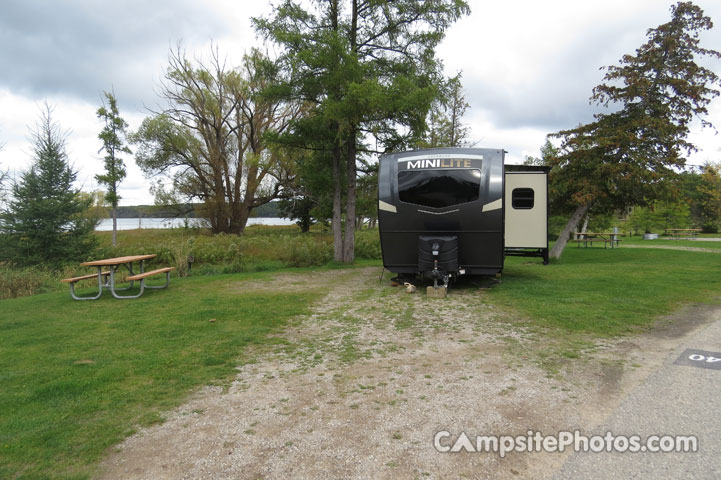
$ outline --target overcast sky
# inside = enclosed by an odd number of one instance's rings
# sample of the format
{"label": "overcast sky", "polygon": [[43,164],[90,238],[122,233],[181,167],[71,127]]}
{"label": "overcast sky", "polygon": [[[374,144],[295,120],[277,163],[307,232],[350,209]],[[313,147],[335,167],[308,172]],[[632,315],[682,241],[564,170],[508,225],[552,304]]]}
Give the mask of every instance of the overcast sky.
{"label": "overcast sky", "polygon": [[[268,14],[272,8],[263,0],[56,0],[3,0],[0,18],[0,126],[0,168],[20,173],[32,160],[28,136],[40,115],[40,105],[46,101],[54,108],[54,118],[68,133],[68,155],[79,173],[78,180],[84,191],[98,188],[93,176],[103,170],[98,134],[102,126],[94,114],[100,104],[102,91],[114,89],[122,116],[136,129],[151,107],[158,105],[157,85],[164,72],[169,48],[181,42],[190,54],[206,55],[211,41],[234,63],[252,46],[258,46],[249,17]],[[478,146],[508,150],[507,163],[520,163],[526,155],[536,155],[547,134],[589,121],[599,108],[587,102],[593,88],[602,80],[601,66],[616,64],[623,54],[632,53],[645,41],[646,30],[670,20],[670,0],[534,0],[470,1],[472,13],[453,26],[437,52],[450,76],[461,70],[469,109],[464,120],[471,128],[471,138]],[[146,180],[131,157],[127,157],[128,177],[119,187],[123,205],[153,203]],[[721,161],[721,135],[695,127],[690,138],[701,150],[689,160],[691,164]],[[697,0],[697,4],[719,25],[701,39],[708,48],[721,48],[721,0]],[[721,129],[721,98],[712,103],[708,119]],[[721,62],[706,64],[721,75]]]}

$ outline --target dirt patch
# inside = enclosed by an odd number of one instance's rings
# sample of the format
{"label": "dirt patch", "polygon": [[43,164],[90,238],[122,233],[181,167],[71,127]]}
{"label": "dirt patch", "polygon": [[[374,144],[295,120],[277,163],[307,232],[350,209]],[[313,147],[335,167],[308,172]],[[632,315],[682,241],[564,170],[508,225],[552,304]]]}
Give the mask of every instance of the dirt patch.
{"label": "dirt patch", "polygon": [[530,430],[552,434],[562,430],[589,430],[603,420],[631,387],[639,382],[661,362],[672,342],[659,346],[657,339],[646,336],[597,343],[587,357],[570,361],[561,370],[549,371],[534,353],[547,340],[524,328],[522,320],[487,303],[483,289],[468,287],[452,291],[446,300],[433,300],[421,292],[411,294],[378,281],[379,268],[279,275],[267,282],[228,285],[229,290],[255,288],[284,290],[325,287],[330,291],[309,316],[299,319],[281,335],[289,344],[250,353],[258,362],[239,367],[239,374],[229,389],[205,388],[171,414],[162,425],[145,429],[120,444],[101,466],[102,478],[144,479],[219,478],[546,478],[566,459],[562,454],[512,454],[503,459],[491,453],[438,453],[433,444],[435,433],[446,430],[452,440],[464,431],[471,439],[478,435],[524,435]]}
{"label": "dirt patch", "polygon": [[685,306],[669,315],[660,318],[657,322],[656,327],[648,334],[653,338],[661,340],[675,340],[687,336],[692,332],[702,326],[707,324],[712,321],[714,314],[719,310],[719,305],[709,304],[695,304]]}
{"label": "dirt patch", "polygon": [[721,249],[708,248],[698,247],[678,246],[666,245],[624,245],[623,248],[642,248],[661,249],[672,250],[689,251],[709,253],[721,253]]}

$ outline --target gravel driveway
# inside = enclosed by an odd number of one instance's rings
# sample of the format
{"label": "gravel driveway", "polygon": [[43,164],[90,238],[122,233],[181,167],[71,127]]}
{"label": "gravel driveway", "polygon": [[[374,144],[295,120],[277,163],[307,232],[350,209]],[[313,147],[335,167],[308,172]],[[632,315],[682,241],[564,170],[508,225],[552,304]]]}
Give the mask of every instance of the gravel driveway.
{"label": "gravel driveway", "polygon": [[255,362],[243,364],[230,388],[208,387],[194,394],[185,405],[167,415],[165,423],[138,432],[111,451],[101,466],[101,479],[351,478],[547,478],[557,471],[568,457],[563,453],[512,453],[504,458],[492,453],[441,453],[434,448],[434,437],[438,431],[469,435],[523,435],[530,430],[553,434],[561,430],[589,430],[606,419],[627,393],[657,368],[683,337],[703,323],[703,318],[680,326],[674,322],[652,334],[600,343],[585,357],[571,360],[557,372],[541,367],[536,352],[551,340],[524,327],[523,318],[490,305],[485,289],[471,286],[451,291],[447,299],[434,301],[421,292],[411,294],[378,281],[379,268],[370,268],[281,275],[263,284],[228,284],[229,295],[250,288],[299,290],[331,285],[330,291],[308,316],[300,318],[281,334],[282,344],[245,353]]}

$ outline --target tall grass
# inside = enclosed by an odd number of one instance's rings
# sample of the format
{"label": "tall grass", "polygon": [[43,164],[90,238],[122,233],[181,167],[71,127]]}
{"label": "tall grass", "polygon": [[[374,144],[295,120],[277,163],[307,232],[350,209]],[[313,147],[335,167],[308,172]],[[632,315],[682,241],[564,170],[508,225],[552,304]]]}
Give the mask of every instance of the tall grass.
{"label": "tall grass", "polygon": [[[242,235],[210,234],[207,230],[195,228],[153,229],[118,231],[118,246],[111,246],[111,232],[96,232],[99,242],[97,249],[88,253],[88,260],[140,254],[157,254],[156,258],[149,262],[149,266],[172,266],[176,268],[174,275],[182,277],[192,273],[208,274],[249,272],[275,270],[290,267],[311,267],[327,265],[333,258],[332,235],[317,228],[308,233],[301,233],[297,226],[257,226],[249,226]],[[0,298],[11,298],[45,292],[67,287],[58,283],[60,279],[92,272],[73,263],[58,271],[40,269],[15,269],[8,266],[0,266]],[[362,230],[356,234],[356,257],[360,259],[381,259],[378,230]]]}
{"label": "tall grass", "polygon": [[0,265],[0,299],[13,298],[51,291],[59,288],[58,282],[58,278],[62,278],[57,272],[40,268],[16,268],[6,265]]}
{"label": "tall grass", "polygon": [[[193,268],[201,267],[205,265],[218,266],[235,266],[238,271],[255,271],[258,264],[262,265],[268,262],[279,262],[282,267],[300,267],[321,266],[332,260],[333,247],[331,233],[319,230],[303,233],[295,226],[251,226],[241,235],[218,234],[213,236],[204,230],[190,229],[139,230],[121,231],[118,235],[118,247],[111,247],[109,232],[97,232],[101,242],[95,256],[104,257],[137,254],[154,253],[158,255],[156,262],[176,265],[189,256],[194,256]],[[375,229],[356,232],[356,257],[363,259],[381,259],[379,232]]]}

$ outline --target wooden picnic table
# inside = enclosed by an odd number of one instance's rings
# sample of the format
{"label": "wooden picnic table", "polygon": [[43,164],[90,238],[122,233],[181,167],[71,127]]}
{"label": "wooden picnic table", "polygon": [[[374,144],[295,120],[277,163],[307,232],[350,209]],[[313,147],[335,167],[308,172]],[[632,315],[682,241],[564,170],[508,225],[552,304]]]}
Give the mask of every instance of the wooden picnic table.
{"label": "wooden picnic table", "polygon": [[148,260],[156,257],[156,254],[146,254],[144,255],[139,255],[118,257],[106,259],[90,261],[81,263],[82,266],[114,266],[127,265],[136,262],[140,262],[142,269],[142,263],[146,260]]}
{"label": "wooden picnic table", "polygon": [[578,247],[583,243],[585,249],[589,244],[592,246],[594,241],[599,242],[604,242],[604,248],[606,248],[607,244],[610,244],[611,248],[618,247],[621,240],[618,237],[623,235],[619,233],[609,232],[575,232],[575,238],[573,241],[577,243]]}
{"label": "wooden picnic table", "polygon": [[[104,289],[108,289],[116,299],[139,298],[146,288],[151,289],[159,289],[166,288],[169,284],[169,273],[175,267],[167,267],[145,272],[144,267],[144,262],[157,256],[156,254],[145,254],[110,258],[85,262],[80,266],[97,267],[97,273],[71,278],[63,279],[62,282],[69,283],[71,296],[77,300],[92,300],[100,298]],[[97,277],[98,283],[98,295],[87,297],[80,297],[75,294],[74,285],[78,281]],[[164,285],[158,286],[151,286],[145,285],[145,278],[161,273],[166,273],[166,281]],[[130,273],[125,279],[130,285],[120,288],[116,287],[116,275],[122,266]],[[140,292],[135,295],[120,295],[116,292],[132,289],[135,281],[140,281]],[[132,266],[137,262],[139,270],[136,274]]]}
{"label": "wooden picnic table", "polygon": [[698,233],[702,232],[702,229],[698,229],[694,228],[695,229],[665,229],[664,234],[674,237],[675,239],[688,238],[693,239],[697,238]]}

